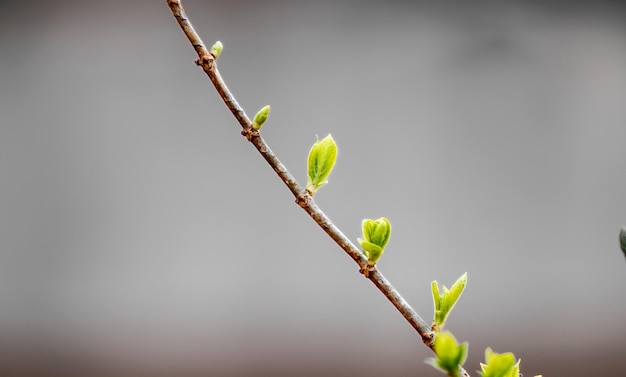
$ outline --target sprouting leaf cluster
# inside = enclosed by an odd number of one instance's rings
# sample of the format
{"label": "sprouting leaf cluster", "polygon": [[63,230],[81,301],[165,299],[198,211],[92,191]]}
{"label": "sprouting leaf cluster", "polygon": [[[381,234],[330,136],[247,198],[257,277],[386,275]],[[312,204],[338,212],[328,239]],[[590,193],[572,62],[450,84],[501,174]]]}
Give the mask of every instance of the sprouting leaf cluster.
{"label": "sprouting leaf cluster", "polygon": [[363,239],[357,239],[363,249],[364,254],[368,260],[368,265],[372,266],[375,265],[382,255],[385,247],[389,240],[391,232],[391,226],[389,222],[384,216],[376,220],[368,219],[364,219],[362,222],[362,227]]}
{"label": "sprouting leaf cluster", "polygon": [[481,371],[480,373],[482,377],[519,377],[519,366],[520,360],[515,361],[515,356],[511,352],[499,354],[492,351],[491,348],[487,348],[485,352],[485,364],[481,363]]}
{"label": "sprouting leaf cluster", "polygon": [[442,285],[443,293],[440,293],[437,281],[433,281],[431,284],[432,293],[434,305],[434,310],[433,331],[442,331],[448,316],[463,292],[467,282],[467,273],[464,273],[452,286],[450,289]]}

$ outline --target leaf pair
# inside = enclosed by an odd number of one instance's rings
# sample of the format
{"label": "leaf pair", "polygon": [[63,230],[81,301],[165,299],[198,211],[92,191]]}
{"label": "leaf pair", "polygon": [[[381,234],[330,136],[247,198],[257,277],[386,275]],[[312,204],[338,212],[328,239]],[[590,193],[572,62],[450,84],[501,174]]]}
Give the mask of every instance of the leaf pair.
{"label": "leaf pair", "polygon": [[448,291],[448,287],[442,286],[444,294],[440,294],[440,292],[437,281],[433,281],[431,284],[432,293],[434,305],[434,316],[432,328],[437,332],[442,330],[449,314],[461,295],[467,283],[467,273],[464,273],[452,286]]}
{"label": "leaf pair", "polygon": [[364,254],[368,259],[368,265],[373,266],[375,265],[382,255],[385,247],[389,240],[391,232],[391,226],[389,222],[384,216],[376,220],[368,219],[364,219],[362,222],[362,227],[363,239],[357,239],[363,249]]}

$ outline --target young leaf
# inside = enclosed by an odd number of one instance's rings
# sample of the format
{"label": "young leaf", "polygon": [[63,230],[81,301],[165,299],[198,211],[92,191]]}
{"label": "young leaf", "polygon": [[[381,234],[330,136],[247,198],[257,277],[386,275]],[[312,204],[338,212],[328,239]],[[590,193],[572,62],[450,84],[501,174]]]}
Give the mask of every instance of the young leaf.
{"label": "young leaf", "polygon": [[443,294],[440,293],[437,281],[433,281],[431,284],[431,289],[433,298],[434,308],[433,330],[438,331],[442,331],[448,316],[463,292],[464,289],[467,283],[467,273],[464,273],[452,286],[450,290],[443,286]]}
{"label": "young leaf", "polygon": [[434,350],[437,358],[430,358],[425,361],[434,367],[448,374],[448,376],[458,377],[460,374],[460,369],[467,357],[468,346],[467,342],[459,344],[453,335],[449,332],[441,332],[436,335],[434,342]]}
{"label": "young leaf", "polygon": [[337,146],[330,133],[328,136],[321,140],[316,141],[309,152],[307,169],[308,173],[307,190],[312,195],[322,186],[327,183],[326,179],[330,174],[333,168],[337,158]]}
{"label": "young leaf", "polygon": [[514,353],[505,353],[499,354],[492,351],[491,348],[487,348],[485,352],[485,364],[481,363],[481,372],[478,372],[484,377],[519,377],[519,367],[520,359],[516,363]]}
{"label": "young leaf", "polygon": [[252,128],[256,130],[259,130],[267,120],[269,115],[270,107],[271,106],[267,105],[258,111],[258,112],[255,116],[252,124]]}
{"label": "young leaf", "polygon": [[385,247],[389,240],[391,232],[391,226],[389,222],[384,216],[376,220],[368,219],[364,219],[362,222],[362,227],[363,239],[357,239],[363,249],[364,254],[368,259],[368,265],[372,266],[375,265],[378,260],[382,255]]}

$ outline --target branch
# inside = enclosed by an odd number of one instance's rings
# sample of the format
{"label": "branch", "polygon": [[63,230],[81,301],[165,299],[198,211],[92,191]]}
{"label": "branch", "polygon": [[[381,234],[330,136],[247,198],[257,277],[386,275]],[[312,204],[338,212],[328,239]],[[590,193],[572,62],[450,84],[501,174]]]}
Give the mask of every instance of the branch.
{"label": "branch", "polygon": [[[217,68],[216,58],[206,47],[194,29],[186,15],[179,0],[167,0],[168,5],[183,31],[198,54],[198,59],[194,62],[202,68],[209,77],[223,101],[242,127],[242,133],[255,147],[293,194],[297,203],[360,267],[360,272],[364,274],[387,298],[417,332],[426,346],[433,350],[434,334],[431,328],[415,311],[376,267],[367,267],[367,259],[363,254],[332,222],[316,204],[308,192],[302,188],[291,174],[272,151],[260,135],[258,131],[252,128],[252,123],[227,87]],[[469,377],[466,371],[461,370],[461,375]]]}

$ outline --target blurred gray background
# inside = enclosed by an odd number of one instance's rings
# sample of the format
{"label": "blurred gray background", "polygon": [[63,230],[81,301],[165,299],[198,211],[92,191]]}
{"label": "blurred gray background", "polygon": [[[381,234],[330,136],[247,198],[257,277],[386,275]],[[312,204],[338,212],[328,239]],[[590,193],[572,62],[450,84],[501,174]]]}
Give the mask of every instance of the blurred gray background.
{"label": "blurred gray background", "polygon": [[[196,55],[163,1],[59,1],[0,1],[0,260],[0,375],[163,376],[442,376],[423,361],[432,355],[404,319],[295,203],[288,190],[245,139],[203,72],[192,63]],[[218,66],[248,116],[269,103],[273,110],[262,134],[287,167],[305,184],[306,155],[316,137],[332,133],[341,151],[329,185],[320,190],[315,200],[353,241],[360,236],[360,220],[385,216],[393,223],[393,235],[379,267],[426,321],[432,319],[431,280],[448,285],[467,270],[470,283],[446,326],[461,340],[471,343],[467,371],[477,370],[486,346],[521,357],[524,376],[623,375],[626,352],[626,263],[617,243],[619,227],[626,224],[626,7],[613,2],[484,1],[480,2],[340,1],[183,1],[188,14],[207,45],[221,39],[225,47]]]}

